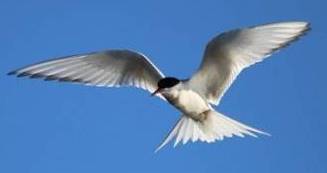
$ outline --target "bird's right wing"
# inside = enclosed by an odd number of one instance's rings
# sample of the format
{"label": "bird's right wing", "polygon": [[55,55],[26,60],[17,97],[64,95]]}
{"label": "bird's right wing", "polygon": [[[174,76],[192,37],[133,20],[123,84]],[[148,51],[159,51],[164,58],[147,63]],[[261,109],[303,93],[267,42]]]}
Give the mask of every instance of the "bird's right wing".
{"label": "bird's right wing", "polygon": [[71,56],[70,56],[47,61],[28,66],[8,73],[11,75],[16,75],[19,77],[28,76],[31,78],[42,78],[45,80],[54,80],[79,83],[90,85],[107,87],[132,86],[147,90],[152,93],[157,89],[157,82],[164,76],[156,66],[145,56],[139,53],[128,50],[109,50],[105,51],[91,53]]}
{"label": "bird's right wing", "polygon": [[190,86],[208,100],[209,103],[217,105],[225,92],[243,69],[251,65],[261,61],[273,53],[297,39],[309,29],[309,24],[306,22],[283,22],[279,23],[275,23],[240,29],[232,30],[219,35],[209,42],[206,48],[202,62],[198,71],[194,74],[190,80]]}

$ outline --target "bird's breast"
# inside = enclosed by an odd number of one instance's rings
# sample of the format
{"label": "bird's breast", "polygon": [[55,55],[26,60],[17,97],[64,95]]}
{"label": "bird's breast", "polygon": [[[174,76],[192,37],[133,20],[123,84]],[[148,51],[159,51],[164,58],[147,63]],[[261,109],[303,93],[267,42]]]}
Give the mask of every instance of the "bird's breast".
{"label": "bird's breast", "polygon": [[199,94],[192,90],[182,89],[184,90],[174,90],[170,92],[165,94],[165,96],[169,102],[186,115],[192,116],[196,116],[208,110],[209,108],[208,104]]}

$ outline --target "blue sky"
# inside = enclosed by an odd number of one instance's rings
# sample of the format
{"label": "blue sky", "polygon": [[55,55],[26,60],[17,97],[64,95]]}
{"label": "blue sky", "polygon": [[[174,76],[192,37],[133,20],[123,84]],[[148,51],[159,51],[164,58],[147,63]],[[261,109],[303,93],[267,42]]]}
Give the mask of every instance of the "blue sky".
{"label": "blue sky", "polygon": [[[326,56],[324,52],[327,44],[326,1],[286,0],[262,1],[258,0],[238,1],[161,1],[43,1],[3,1],[0,7],[0,48],[2,53],[0,67],[0,172],[17,173],[126,172],[246,172],[313,172],[318,173],[327,172],[327,144],[326,135],[327,127]],[[208,40],[219,32],[234,28],[286,20],[303,20],[311,22],[313,30],[305,37],[261,63],[244,71],[226,94],[217,109],[221,112],[243,122],[271,133],[272,137],[263,136],[259,138],[233,138],[209,145],[201,143],[189,144],[173,149],[170,145],[155,155],[154,150],[178,118],[179,114],[174,108],[158,99],[149,97],[149,93],[131,88],[115,89],[90,87],[37,80],[20,79],[4,75],[9,71],[25,65],[55,57],[111,48],[127,48],[143,52],[167,75],[185,78],[195,71],[201,59],[204,47]]]}

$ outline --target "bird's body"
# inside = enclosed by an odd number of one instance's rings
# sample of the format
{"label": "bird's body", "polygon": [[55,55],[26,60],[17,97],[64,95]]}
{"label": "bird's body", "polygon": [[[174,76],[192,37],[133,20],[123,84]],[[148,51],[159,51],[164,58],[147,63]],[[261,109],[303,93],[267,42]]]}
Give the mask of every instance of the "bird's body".
{"label": "bird's body", "polygon": [[167,91],[165,91],[161,92],[163,96],[167,99],[167,101],[183,113],[183,114],[196,120],[201,119],[202,113],[206,112],[206,111],[210,110],[210,106],[208,102],[195,91],[188,87],[188,81],[184,81],[186,82],[181,82],[172,88],[167,89]]}
{"label": "bird's body", "polygon": [[17,75],[18,77],[27,76],[34,78],[43,78],[46,80],[58,80],[58,81],[79,83],[90,85],[107,87],[132,86],[147,90],[157,96],[168,102],[179,110],[182,114],[180,118],[172,130],[158,148],[157,150],[161,148],[174,138],[176,146],[180,141],[184,144],[190,140],[194,142],[198,140],[209,143],[218,140],[222,140],[226,137],[238,136],[242,137],[246,135],[256,136],[256,134],[268,134],[257,129],[248,126],[230,118],[214,110],[212,105],[218,105],[222,97],[241,71],[246,68],[254,64],[263,60],[277,50],[287,45],[291,42],[297,39],[309,30],[309,24],[306,22],[281,22],[252,27],[232,30],[221,34],[213,38],[207,45],[204,54],[202,62],[198,70],[188,80],[182,80],[172,77],[165,77],[161,71],[145,56],[140,53],[128,50],[109,50],[65,57],[42,62],[19,69],[9,73]]}

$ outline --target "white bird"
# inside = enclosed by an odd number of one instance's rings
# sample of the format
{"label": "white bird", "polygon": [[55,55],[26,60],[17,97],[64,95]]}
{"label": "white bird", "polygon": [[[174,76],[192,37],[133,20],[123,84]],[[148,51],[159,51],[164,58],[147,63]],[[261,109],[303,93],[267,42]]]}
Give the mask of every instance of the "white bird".
{"label": "white bird", "polygon": [[42,78],[45,80],[55,80],[69,82],[80,83],[88,85],[108,87],[132,86],[144,89],[170,103],[182,113],[179,120],[167,136],[159,146],[156,151],[160,149],[170,141],[175,138],[175,142],[174,146],[181,142],[184,144],[191,140],[193,142],[200,140],[209,143],[218,140],[222,140],[226,137],[250,135],[256,137],[257,134],[269,134],[241,123],[226,116],[214,110],[212,105],[218,105],[222,97],[240,72],[251,65],[263,60],[274,52],[294,41],[304,34],[310,29],[308,22],[281,22],[228,31],[215,37],[207,44],[201,65],[196,73],[188,79],[184,80],[180,80],[174,77],[165,77],[161,71],[143,54],[128,50],[109,50],[70,56],[60,58],[42,62],[19,69],[9,73],[17,75],[18,77],[27,76],[31,78]]}

